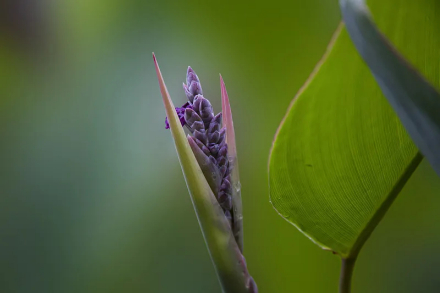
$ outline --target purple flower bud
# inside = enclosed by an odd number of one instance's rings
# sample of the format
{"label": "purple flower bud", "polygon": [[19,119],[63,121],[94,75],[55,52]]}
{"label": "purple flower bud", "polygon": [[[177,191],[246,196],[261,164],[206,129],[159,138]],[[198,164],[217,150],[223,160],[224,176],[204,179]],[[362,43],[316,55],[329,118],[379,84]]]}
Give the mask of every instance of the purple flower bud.
{"label": "purple flower bud", "polygon": [[204,146],[205,146],[200,140],[196,139],[194,139],[196,143],[200,149]]}
{"label": "purple flower bud", "polygon": [[205,128],[203,122],[201,121],[195,121],[192,126],[192,130],[196,130],[200,132],[205,132]]}
{"label": "purple flower bud", "polygon": [[190,85],[189,83],[187,86],[188,91],[193,97],[197,95],[201,95],[203,94],[201,86],[199,82],[192,81]]}
{"label": "purple flower bud", "polygon": [[[219,131],[220,129],[221,117],[221,113],[219,113],[219,114],[215,116],[213,120],[210,122],[208,130],[209,133],[214,133],[212,132]],[[220,114],[220,119],[218,119],[218,118]],[[220,122],[217,121],[220,120]]]}
{"label": "purple flower bud", "polygon": [[226,164],[227,160],[225,156],[222,156],[217,159],[218,164],[220,167]]}
{"label": "purple flower bud", "polygon": [[201,149],[208,157],[209,155],[210,157],[211,153],[207,147],[206,146],[202,146]]}
{"label": "purple flower bud", "polygon": [[212,154],[216,156],[219,150],[219,145],[215,143],[210,143],[209,145],[208,143],[208,148],[209,148]]}
{"label": "purple flower bud", "polygon": [[218,194],[218,200],[220,201],[224,201],[228,195],[226,192],[222,191],[221,190]]}
{"label": "purple flower bud", "polygon": [[210,161],[215,165],[217,165],[217,161],[216,160],[213,156],[209,156]]}
{"label": "purple flower bud", "polygon": [[217,143],[219,139],[220,135],[221,134],[217,131],[215,131],[215,132],[209,135],[209,141],[212,143]]}
{"label": "purple flower bud", "polygon": [[216,195],[222,182],[221,181],[222,177],[219,170],[218,166],[212,162],[208,155],[201,151],[200,145],[203,146],[201,142],[191,136],[188,136],[188,141],[193,152],[198,162],[200,167],[212,190]]}
{"label": "purple flower bud", "polygon": [[192,127],[195,122],[198,121],[202,121],[201,117],[191,108],[187,108],[186,110],[185,108],[184,118],[187,124],[191,127]]}
{"label": "purple flower bud", "polygon": [[218,156],[226,156],[227,152],[227,144],[224,144],[220,149],[218,153]]}
{"label": "purple flower bud", "polygon": [[214,122],[220,125],[222,122],[222,114],[221,112],[219,113],[213,118],[212,123],[214,123]]}
{"label": "purple flower bud", "polygon": [[222,191],[219,192],[218,201],[222,208],[228,211],[232,209],[232,197],[228,194]]}
{"label": "purple flower bud", "polygon": [[183,82],[183,87],[185,94],[186,95],[188,99],[191,104],[193,103],[194,95],[191,94],[188,89],[187,85],[184,83]]}
{"label": "purple flower bud", "polygon": [[220,149],[227,144],[226,143],[224,140],[222,142],[218,143],[219,147],[219,149]]}
{"label": "purple flower bud", "polygon": [[199,110],[202,99],[204,99],[202,95],[196,95],[193,100],[193,108],[198,114],[199,112]]}
{"label": "purple flower bud", "polygon": [[187,85],[189,85],[194,82],[199,82],[199,79],[196,73],[190,68],[189,67],[187,74]]}
{"label": "purple flower bud", "polygon": [[210,150],[199,140],[196,138],[194,139],[198,147],[208,156],[212,155],[211,154]]}
{"label": "purple flower bud", "polygon": [[231,188],[231,184],[229,180],[224,179],[222,183],[220,188],[222,191],[229,192]]}
{"label": "purple flower bud", "polygon": [[224,126],[220,131],[220,133],[219,131],[220,136],[217,142],[218,144],[222,144],[224,141],[226,130],[226,129]]}
{"label": "purple flower bud", "polygon": [[208,139],[206,134],[202,132],[200,132],[196,130],[194,132],[194,137],[200,141],[205,145],[208,143]]}
{"label": "purple flower bud", "polygon": [[200,81],[197,75],[191,67],[189,66],[187,70],[187,85],[190,85],[192,81],[200,82]]}
{"label": "purple flower bud", "polygon": [[198,77],[191,67],[188,67],[187,74],[187,82],[185,86],[184,84],[184,90],[187,97],[190,102],[193,103],[194,97],[197,95],[202,95],[203,93],[201,85]]}
{"label": "purple flower bud", "polygon": [[[192,109],[192,105],[188,102],[181,107],[177,107],[175,108],[179,118],[181,124],[183,127],[186,123],[185,114],[185,110],[188,109]],[[165,122],[165,128],[167,129],[171,128],[170,127],[168,120],[168,117],[166,117]]]}
{"label": "purple flower bud", "polygon": [[214,116],[213,109],[209,101],[206,99],[202,97],[200,99],[199,113],[206,126],[207,125],[209,128],[209,125]]}
{"label": "purple flower bud", "polygon": [[220,174],[224,177],[225,177],[228,170],[226,169],[228,169],[226,165],[224,165],[220,167]]}

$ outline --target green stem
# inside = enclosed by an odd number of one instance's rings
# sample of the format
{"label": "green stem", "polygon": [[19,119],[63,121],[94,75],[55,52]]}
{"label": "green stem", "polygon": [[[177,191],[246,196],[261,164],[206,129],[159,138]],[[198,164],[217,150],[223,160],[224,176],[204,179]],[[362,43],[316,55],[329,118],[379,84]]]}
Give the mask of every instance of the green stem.
{"label": "green stem", "polygon": [[422,154],[419,151],[404,171],[402,175],[387,197],[378,209],[362,231],[353,246],[349,255],[344,258],[342,255],[342,264],[340,278],[340,286],[339,293],[351,293],[351,280],[355,262],[360,251],[364,244],[383,217],[391,205],[419,164],[423,158]]}
{"label": "green stem", "polygon": [[342,258],[342,263],[340,277],[339,289],[339,293],[350,293],[351,291],[351,283],[354,267],[356,261],[356,257],[351,257],[347,258]]}

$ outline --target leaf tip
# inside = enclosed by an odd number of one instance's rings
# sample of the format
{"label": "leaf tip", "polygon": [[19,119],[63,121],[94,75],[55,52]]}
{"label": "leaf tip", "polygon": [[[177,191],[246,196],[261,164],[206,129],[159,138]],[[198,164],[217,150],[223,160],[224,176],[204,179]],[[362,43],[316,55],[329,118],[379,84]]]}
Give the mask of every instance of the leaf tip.
{"label": "leaf tip", "polygon": [[164,82],[163,77],[161,72],[155,55],[154,52],[152,54],[156,72],[159,83],[161,93],[164,103],[168,102],[167,101],[167,99],[170,103],[170,100],[168,92]]}
{"label": "leaf tip", "polygon": [[228,93],[227,95],[227,93],[225,84],[221,74],[219,74],[220,78],[221,94],[222,100],[222,104],[224,103],[229,105]]}
{"label": "leaf tip", "polygon": [[156,70],[157,72],[159,68],[158,64],[157,59],[154,52],[152,52],[152,55],[154,63]]}
{"label": "leaf tip", "polygon": [[160,72],[159,66],[157,60],[157,59],[154,52],[152,52],[152,55],[156,71],[156,72],[159,78]]}
{"label": "leaf tip", "polygon": [[221,93],[222,111],[224,120],[226,123],[227,125],[228,121],[228,120],[231,114],[229,113],[231,112],[229,99],[225,84],[221,74],[220,75],[220,79]]}

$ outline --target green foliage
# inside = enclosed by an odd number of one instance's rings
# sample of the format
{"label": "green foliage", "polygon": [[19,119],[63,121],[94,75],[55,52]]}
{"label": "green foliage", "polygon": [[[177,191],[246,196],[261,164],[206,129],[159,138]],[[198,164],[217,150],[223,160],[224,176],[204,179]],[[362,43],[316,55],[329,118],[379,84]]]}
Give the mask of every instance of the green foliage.
{"label": "green foliage", "polygon": [[[269,169],[271,200],[275,208],[280,214],[323,248],[334,251],[344,257],[356,256],[363,244],[382,217],[421,159],[420,154],[387,101],[383,97],[379,87],[353,45],[345,28],[341,25],[320,64],[294,100],[277,134],[271,154]],[[426,46],[438,44],[439,40],[434,24],[439,20],[434,16],[439,6],[433,1],[376,1],[370,3],[374,13],[376,8],[382,12],[383,17],[377,19],[378,25],[398,48],[432,81],[438,84],[438,50],[428,50]],[[421,43],[420,31],[426,36],[429,43]]]}
{"label": "green foliage", "polygon": [[[392,46],[377,29],[370,18],[368,9],[363,1],[343,0],[340,1],[345,23],[348,31],[359,52],[370,68],[382,90],[416,144],[440,176],[440,154],[439,150],[440,142],[440,94],[431,84],[400,56]],[[435,44],[436,37],[429,36],[425,45],[429,48]],[[428,19],[427,24],[431,25],[432,19]],[[439,9],[440,5],[437,5],[437,12]]]}

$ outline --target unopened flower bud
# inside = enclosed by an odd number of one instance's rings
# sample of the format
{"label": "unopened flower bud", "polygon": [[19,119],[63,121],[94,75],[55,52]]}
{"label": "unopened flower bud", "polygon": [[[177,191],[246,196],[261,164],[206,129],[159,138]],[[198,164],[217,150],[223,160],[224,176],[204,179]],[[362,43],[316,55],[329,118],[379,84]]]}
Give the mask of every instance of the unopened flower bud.
{"label": "unopened flower bud", "polygon": [[226,165],[224,165],[220,167],[220,173],[223,177],[226,176],[228,170],[226,169],[228,169]]}
{"label": "unopened flower bud", "polygon": [[217,142],[218,144],[222,144],[224,141],[226,130],[226,128],[224,127],[220,130],[219,134],[220,134],[219,138]]}
{"label": "unopened flower bud", "polygon": [[204,99],[202,95],[196,95],[193,100],[193,108],[198,114],[199,112],[199,110],[202,99]]}
{"label": "unopened flower bud", "polygon": [[218,165],[221,166],[225,165],[227,161],[226,157],[224,156],[220,156],[222,157],[219,157],[217,161],[218,161]]}
{"label": "unopened flower bud", "polygon": [[203,94],[201,86],[199,82],[192,81],[190,85],[189,83],[187,86],[188,91],[193,97],[197,95],[201,95]]}
{"label": "unopened flower bud", "polygon": [[191,67],[189,66],[187,70],[187,85],[190,85],[192,81],[200,82],[200,81],[197,75]]}
{"label": "unopened flower bud", "polygon": [[219,193],[218,201],[222,208],[228,211],[232,209],[232,197],[228,194],[221,191]]}
{"label": "unopened flower bud", "polygon": [[201,150],[208,156],[212,155],[211,154],[211,153],[207,147],[203,146],[202,146]]}
{"label": "unopened flower bud", "polygon": [[[177,107],[175,108],[181,124],[183,127],[186,123],[187,125],[185,118],[184,119],[185,114],[185,110],[188,108],[192,109],[192,105],[188,102],[181,107]],[[170,127],[168,120],[168,117],[166,117],[165,122],[165,128],[167,129],[171,128]]]}
{"label": "unopened flower bud", "polygon": [[221,134],[217,131],[215,131],[215,132],[209,135],[209,141],[212,143],[217,143],[219,139],[220,135]]}
{"label": "unopened flower bud", "polygon": [[191,94],[188,89],[187,85],[184,83],[183,82],[183,87],[185,94],[187,97],[187,98],[192,105],[194,99],[194,95]]}
{"label": "unopened flower bud", "polygon": [[222,118],[222,113],[218,113],[211,121],[208,128],[208,133],[214,133],[216,131],[220,131],[220,129]]}
{"label": "unopened flower bud", "polygon": [[215,165],[217,165],[217,161],[216,160],[213,156],[209,156],[210,161]]}
{"label": "unopened flower bud", "polygon": [[208,156],[212,155],[211,154],[210,150],[199,140],[196,138],[194,138],[194,140],[199,148]]}
{"label": "unopened flower bud", "polygon": [[222,122],[222,114],[221,112],[217,114],[213,119],[211,123],[216,123],[220,125]]}
{"label": "unopened flower bud", "polygon": [[215,131],[219,132],[220,130],[220,124],[216,122],[211,122],[209,126],[208,131],[210,133],[217,132]]}
{"label": "unopened flower bud", "polygon": [[194,139],[197,145],[201,150],[203,146],[205,146],[201,141],[195,138],[196,139]]}
{"label": "unopened flower bud", "polygon": [[192,109],[190,108],[186,108],[185,111],[184,117],[187,124],[191,127],[193,126],[194,122],[198,121],[202,121],[201,117]]}
{"label": "unopened flower bud", "polygon": [[219,156],[226,156],[227,152],[227,144],[224,144],[220,149],[218,153]]}
{"label": "unopened flower bud", "polygon": [[206,99],[202,97],[203,98],[200,98],[199,112],[200,116],[206,125],[209,127],[209,125],[214,116],[213,109],[209,101]]}
{"label": "unopened flower bud", "polygon": [[196,130],[200,132],[205,132],[205,128],[203,122],[201,121],[195,121],[192,126],[191,125],[192,130]]}
{"label": "unopened flower bud", "polygon": [[213,155],[217,156],[217,154],[219,150],[219,145],[215,143],[211,143],[207,145],[209,146],[208,147]]}
{"label": "unopened flower bud", "polygon": [[206,134],[202,132],[200,132],[196,130],[194,132],[194,137],[200,141],[205,145],[208,143],[208,138]]}
{"label": "unopened flower bud", "polygon": [[228,192],[231,188],[231,182],[230,184],[229,180],[224,179],[221,185],[220,189],[223,191]]}

